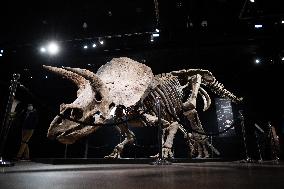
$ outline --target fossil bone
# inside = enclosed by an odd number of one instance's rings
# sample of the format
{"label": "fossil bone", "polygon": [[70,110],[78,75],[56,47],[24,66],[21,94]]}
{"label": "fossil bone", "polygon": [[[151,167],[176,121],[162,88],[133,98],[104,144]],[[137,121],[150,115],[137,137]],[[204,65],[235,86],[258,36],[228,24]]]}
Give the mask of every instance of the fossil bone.
{"label": "fossil bone", "polygon": [[[112,60],[99,68],[96,74],[86,69],[74,68],[59,68],[48,66],[44,66],[46,69],[66,77],[72,81],[78,86],[77,98],[72,104],[62,104],[60,107],[60,113],[65,114],[70,117],[90,124],[84,125],[56,116],[50,125],[48,132],[48,137],[57,139],[63,143],[73,143],[83,137],[88,135],[96,130],[99,126],[90,126],[95,123],[107,123],[128,118],[131,120],[126,124],[122,123],[116,126],[126,138],[121,143],[117,145],[113,151],[107,158],[119,158],[125,145],[133,143],[135,136],[133,132],[129,130],[128,125],[140,127],[142,126],[157,125],[158,121],[158,110],[156,106],[156,100],[160,98],[161,114],[161,121],[164,133],[163,142],[163,155],[167,158],[172,158],[173,154],[171,151],[174,137],[178,129],[182,131],[189,140],[189,146],[193,154],[194,142],[198,152],[196,157],[209,157],[206,145],[218,155],[219,151],[209,144],[207,138],[197,133],[187,133],[184,125],[180,125],[179,121],[182,115],[186,117],[190,122],[192,128],[200,132],[204,132],[196,110],[196,100],[199,93],[204,101],[204,112],[210,107],[211,100],[208,94],[201,85],[207,86],[212,91],[235,102],[239,102],[243,99],[237,97],[232,93],[225,89],[223,85],[216,80],[212,73],[207,70],[193,69],[174,71],[157,75],[153,75],[151,68],[145,65],[126,57],[113,58]],[[185,102],[183,102],[184,96],[183,90],[187,88],[191,89],[191,93]],[[131,119],[140,114],[142,114],[139,119]],[[181,80],[186,81],[185,86],[180,84]],[[112,116],[110,112],[116,112]]]}

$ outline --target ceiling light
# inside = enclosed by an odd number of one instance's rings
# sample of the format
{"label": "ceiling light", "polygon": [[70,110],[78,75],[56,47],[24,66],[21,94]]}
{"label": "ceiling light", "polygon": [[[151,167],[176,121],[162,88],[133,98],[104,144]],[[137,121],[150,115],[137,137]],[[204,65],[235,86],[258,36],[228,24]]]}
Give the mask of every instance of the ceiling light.
{"label": "ceiling light", "polygon": [[154,38],[152,34],[150,40],[152,42],[154,42]]}
{"label": "ceiling light", "polygon": [[50,42],[48,46],[47,45],[47,49],[50,55],[55,55],[59,52],[59,48],[58,44],[54,42]]}
{"label": "ceiling light", "polygon": [[261,24],[255,24],[254,27],[257,28],[262,28],[264,26]]}
{"label": "ceiling light", "polygon": [[159,37],[159,33],[153,33],[152,36],[155,37]]}
{"label": "ceiling light", "polygon": [[41,47],[40,50],[41,53],[45,53],[46,52],[46,48],[45,47]]}

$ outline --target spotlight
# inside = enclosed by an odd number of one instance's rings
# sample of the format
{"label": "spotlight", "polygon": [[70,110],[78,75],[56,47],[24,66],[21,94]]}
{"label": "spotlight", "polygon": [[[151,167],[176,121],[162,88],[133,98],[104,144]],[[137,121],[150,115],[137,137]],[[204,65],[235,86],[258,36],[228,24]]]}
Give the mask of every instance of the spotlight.
{"label": "spotlight", "polygon": [[284,24],[284,20],[283,21],[282,19],[281,24]]}
{"label": "spotlight", "polygon": [[261,24],[255,24],[254,27],[257,28],[262,28],[264,26]]}
{"label": "spotlight", "polygon": [[45,79],[48,79],[48,76],[45,76]]}
{"label": "spotlight", "polygon": [[41,47],[40,50],[41,53],[45,53],[46,52],[46,48],[45,47]]}
{"label": "spotlight", "polygon": [[94,48],[97,46],[95,43],[91,46]]}
{"label": "spotlight", "polygon": [[257,64],[261,63],[260,62],[260,59],[256,59],[255,62]]}
{"label": "spotlight", "polygon": [[47,49],[50,55],[55,55],[59,52],[59,48],[58,44],[54,42],[50,42],[47,47]]}
{"label": "spotlight", "polygon": [[154,38],[152,34],[150,40],[152,42],[154,42]]}
{"label": "spotlight", "polygon": [[152,36],[155,37],[159,37],[159,33],[153,33]]}
{"label": "spotlight", "polygon": [[155,29],[155,31],[159,33],[159,29]]}
{"label": "spotlight", "polygon": [[3,55],[4,51],[2,48],[0,51],[0,57],[4,56]]}
{"label": "spotlight", "polygon": [[251,3],[254,3],[256,1],[254,0],[250,0]]}
{"label": "spotlight", "polygon": [[88,46],[86,45],[83,46],[84,49],[88,49]]}
{"label": "spotlight", "polygon": [[284,61],[284,57],[283,56],[281,60]]}
{"label": "spotlight", "polygon": [[99,40],[99,42],[102,46],[104,43],[104,41],[103,40]]}

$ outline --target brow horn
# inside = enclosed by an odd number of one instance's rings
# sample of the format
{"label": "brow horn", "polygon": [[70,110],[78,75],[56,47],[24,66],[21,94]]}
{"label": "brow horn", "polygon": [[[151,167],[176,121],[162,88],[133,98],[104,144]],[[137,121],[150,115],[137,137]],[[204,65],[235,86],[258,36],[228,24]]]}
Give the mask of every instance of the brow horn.
{"label": "brow horn", "polygon": [[73,72],[83,77],[91,82],[92,86],[99,87],[103,85],[103,81],[94,73],[86,69],[77,68],[65,67],[63,68],[69,71]]}
{"label": "brow horn", "polygon": [[65,77],[70,80],[76,84],[78,88],[81,88],[86,83],[86,79],[78,74],[71,71],[69,71],[65,69],[51,66],[43,65],[43,69],[44,68],[59,75],[61,75]]}

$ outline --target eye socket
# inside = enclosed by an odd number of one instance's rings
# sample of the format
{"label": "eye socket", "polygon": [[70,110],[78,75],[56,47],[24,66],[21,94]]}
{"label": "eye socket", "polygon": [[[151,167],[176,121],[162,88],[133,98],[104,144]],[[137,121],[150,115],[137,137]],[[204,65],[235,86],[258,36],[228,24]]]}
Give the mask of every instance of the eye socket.
{"label": "eye socket", "polygon": [[83,111],[82,110],[77,108],[73,108],[71,114],[71,116],[75,119],[81,119],[83,116]]}
{"label": "eye socket", "polygon": [[95,100],[98,102],[101,102],[102,101],[102,97],[100,93],[101,92],[96,92],[95,96]]}
{"label": "eye socket", "polygon": [[82,118],[83,116],[83,111],[81,109],[77,108],[69,108],[65,110],[63,114],[65,117],[69,117],[74,119],[78,119],[77,120]]}
{"label": "eye socket", "polygon": [[66,109],[63,113],[64,117],[70,117],[71,116],[71,112],[72,110],[73,109],[70,108]]}

